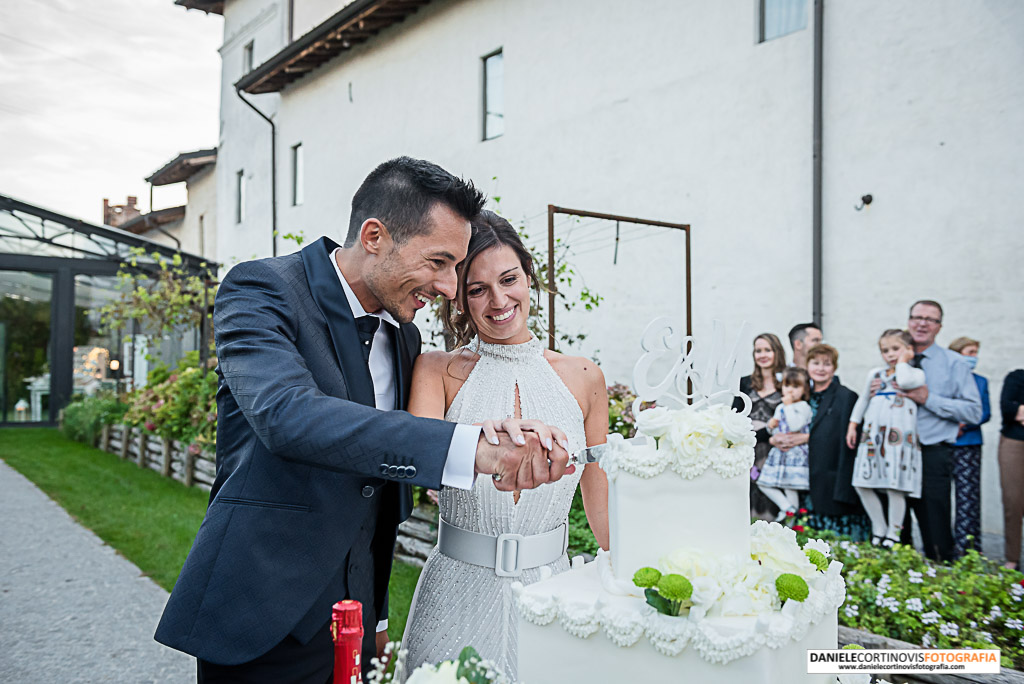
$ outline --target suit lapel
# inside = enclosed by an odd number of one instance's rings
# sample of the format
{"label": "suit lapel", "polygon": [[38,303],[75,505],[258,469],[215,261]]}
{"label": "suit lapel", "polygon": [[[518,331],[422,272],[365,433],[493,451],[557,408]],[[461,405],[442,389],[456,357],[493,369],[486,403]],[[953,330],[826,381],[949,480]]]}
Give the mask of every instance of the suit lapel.
{"label": "suit lapel", "polygon": [[353,316],[330,256],[338,245],[324,236],[301,251],[305,272],[314,301],[326,320],[337,360],[348,389],[350,400],[372,407],[375,401],[372,379],[360,349],[358,335]]}
{"label": "suit lapel", "polygon": [[409,354],[404,326],[393,330],[393,341],[396,395],[395,409],[405,410],[408,404],[409,396],[409,388],[411,380],[412,365]]}

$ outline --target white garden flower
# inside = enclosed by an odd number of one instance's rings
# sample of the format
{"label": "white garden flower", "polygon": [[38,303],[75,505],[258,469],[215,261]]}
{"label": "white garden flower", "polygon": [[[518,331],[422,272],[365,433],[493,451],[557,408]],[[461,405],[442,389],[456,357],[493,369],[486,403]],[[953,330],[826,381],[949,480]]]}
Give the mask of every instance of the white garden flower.
{"label": "white garden flower", "polygon": [[1024,637],[1021,637],[1019,640],[1019,644],[1023,647],[1024,647]]}
{"label": "white garden flower", "polygon": [[908,599],[904,602],[907,609],[915,612],[919,612],[923,611],[924,607],[923,601],[919,598],[914,598]]}
{"label": "white garden flower", "polygon": [[973,629],[976,629],[977,627],[978,626],[976,621],[972,620],[969,622],[969,626]]}
{"label": "white garden flower", "polygon": [[458,664],[449,660],[438,665],[436,668],[430,665],[424,665],[416,669],[407,680],[407,684],[468,684],[467,680],[457,676]]}
{"label": "white garden flower", "polygon": [[924,634],[921,641],[921,645],[926,648],[930,648],[934,642],[929,634]]}
{"label": "white garden flower", "polygon": [[981,637],[986,641],[989,643],[994,643],[993,640],[992,636],[990,632],[980,632]]}
{"label": "white garden flower", "polygon": [[909,583],[918,584],[923,583],[923,577],[922,573],[915,571],[911,569],[908,572],[909,579],[908,580]]}
{"label": "white garden flower", "polygon": [[951,637],[955,637],[959,636],[959,626],[950,622],[946,622],[939,626],[939,630],[941,634]]}
{"label": "white garden flower", "polygon": [[1018,583],[1014,583],[1009,586],[1009,591],[1012,596],[1018,599],[1022,596],[1024,596],[1024,586]]}
{"label": "white garden flower", "polygon": [[844,611],[847,617],[853,618],[859,616],[859,606],[855,604],[845,606]]}
{"label": "white garden flower", "polygon": [[1013,618],[1006,620],[1005,625],[1008,629],[1020,630],[1024,630],[1024,622],[1021,620],[1016,618]]}
{"label": "white garden flower", "polygon": [[939,613],[935,611],[930,611],[921,615],[921,619],[922,623],[928,625],[937,623],[941,617]]}
{"label": "white garden flower", "polygon": [[926,572],[927,576],[931,578],[935,578],[937,575],[936,569],[933,567],[929,566],[926,570]]}
{"label": "white garden flower", "polygon": [[998,605],[993,605],[990,611],[990,617],[994,619],[1002,617],[1002,611]]}

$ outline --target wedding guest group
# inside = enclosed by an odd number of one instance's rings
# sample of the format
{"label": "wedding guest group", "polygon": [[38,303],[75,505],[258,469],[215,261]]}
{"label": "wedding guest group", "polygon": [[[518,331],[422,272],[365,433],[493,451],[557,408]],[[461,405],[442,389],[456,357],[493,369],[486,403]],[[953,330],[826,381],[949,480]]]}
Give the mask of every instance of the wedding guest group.
{"label": "wedding guest group", "polygon": [[[943,308],[936,300],[921,299],[911,305],[905,329],[890,327],[880,334],[878,348],[883,364],[869,372],[860,395],[841,384],[836,374],[840,353],[834,346],[822,342],[822,327],[813,323],[794,324],[788,335],[794,358],[788,364],[774,334],[762,333],[754,339],[753,373],[741,380],[741,391],[749,396],[758,440],[751,478],[751,515],[794,523],[794,507],[804,523],[888,547],[912,543],[915,521],[926,557],[949,562],[971,549],[981,550],[980,503],[981,427],[990,417],[987,379],[973,372],[981,342],[971,337],[958,337],[945,349],[935,342],[943,326]],[[1024,369],[1008,375],[1000,402],[1003,426],[998,453],[1006,527],[1006,563],[1014,567],[1019,560],[1024,497]],[[808,401],[812,416],[806,434],[788,430],[771,431],[766,418],[783,405],[782,367],[805,368],[811,383]],[[781,455],[800,446],[807,449],[808,492],[792,499],[781,486],[776,493],[764,470],[772,471],[772,449]],[[955,484],[956,510],[950,506]],[[762,489],[773,494],[765,503]]]}

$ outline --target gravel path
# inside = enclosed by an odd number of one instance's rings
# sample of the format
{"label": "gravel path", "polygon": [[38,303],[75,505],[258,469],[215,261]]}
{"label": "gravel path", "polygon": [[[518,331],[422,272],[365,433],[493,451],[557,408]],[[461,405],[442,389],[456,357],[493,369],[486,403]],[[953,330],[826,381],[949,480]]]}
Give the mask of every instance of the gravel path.
{"label": "gravel path", "polygon": [[115,682],[119,684],[149,683],[172,684],[196,681],[194,658],[158,644],[152,637],[168,594],[91,532],[74,521],[65,511],[28,480],[0,460],[0,682],[15,684]]}

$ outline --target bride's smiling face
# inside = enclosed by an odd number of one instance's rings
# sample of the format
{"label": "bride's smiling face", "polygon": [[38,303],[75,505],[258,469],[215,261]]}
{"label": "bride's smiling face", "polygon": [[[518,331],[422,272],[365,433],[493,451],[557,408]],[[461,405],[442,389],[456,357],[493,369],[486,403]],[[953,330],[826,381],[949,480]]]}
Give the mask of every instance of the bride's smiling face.
{"label": "bride's smiling face", "polygon": [[523,269],[517,254],[511,247],[500,244],[481,253],[471,262],[465,281],[465,291],[459,300],[463,301],[481,340],[488,343],[518,344],[530,340],[530,333],[527,324],[530,306],[531,281]]}

